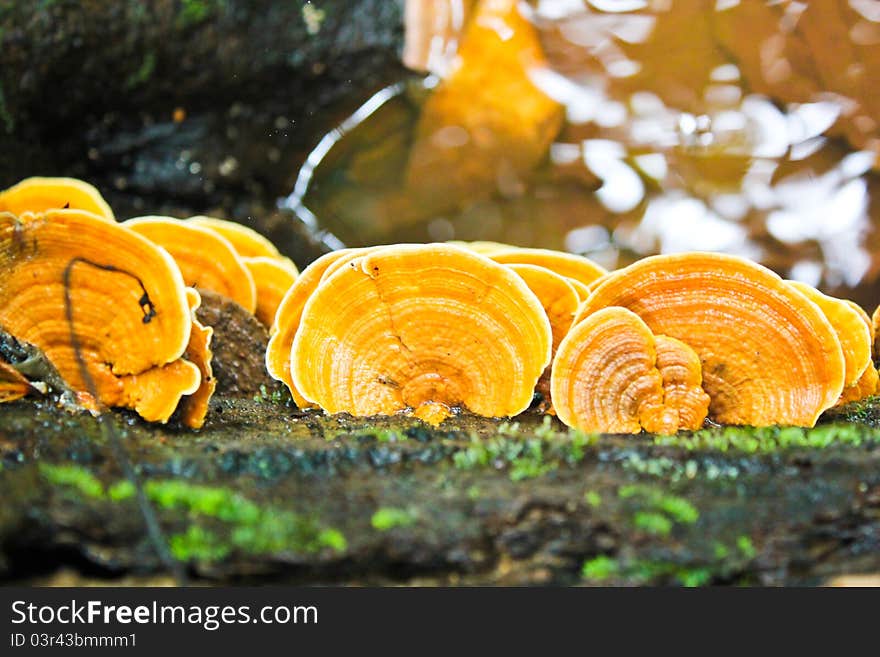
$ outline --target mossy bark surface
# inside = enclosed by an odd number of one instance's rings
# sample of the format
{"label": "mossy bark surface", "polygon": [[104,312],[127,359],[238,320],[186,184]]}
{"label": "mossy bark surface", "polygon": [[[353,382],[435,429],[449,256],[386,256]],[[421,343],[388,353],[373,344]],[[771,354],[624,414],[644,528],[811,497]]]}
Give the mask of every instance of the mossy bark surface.
{"label": "mossy bark surface", "polygon": [[[359,419],[299,411],[277,392],[262,396],[215,399],[206,428],[196,433],[173,426],[149,426],[127,413],[113,413],[114,424],[156,510],[172,551],[196,581],[209,583],[628,584],[817,584],[840,574],[880,572],[880,403],[854,404],[814,429],[710,429],[678,436],[587,436],[568,431],[549,418],[527,414],[510,423],[458,415],[436,430],[409,418]],[[134,496],[97,421],[87,414],[71,414],[50,402],[26,400],[0,407],[0,495],[0,571],[7,582],[162,582],[169,578],[147,537]]]}

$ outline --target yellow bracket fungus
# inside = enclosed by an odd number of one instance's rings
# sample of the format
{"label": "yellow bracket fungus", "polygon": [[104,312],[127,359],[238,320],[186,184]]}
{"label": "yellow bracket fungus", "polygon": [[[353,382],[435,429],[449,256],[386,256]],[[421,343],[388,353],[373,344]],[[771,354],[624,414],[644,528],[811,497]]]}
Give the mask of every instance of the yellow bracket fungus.
{"label": "yellow bracket fungus", "polygon": [[323,276],[329,267],[339,260],[350,257],[352,253],[361,253],[362,249],[341,249],[321,256],[304,269],[286,293],[279,306],[272,324],[266,356],[266,366],[270,376],[286,384],[290,391],[294,402],[302,409],[313,405],[301,395],[293,381],[290,371],[292,345],[300,324],[303,308],[320,283]]}
{"label": "yellow bracket fungus", "polygon": [[22,398],[34,390],[28,379],[10,364],[0,358],[0,403],[10,402]]}
{"label": "yellow bracket fungus", "polygon": [[39,348],[66,381],[86,403],[93,388],[103,405],[135,408],[148,421],[167,421],[182,396],[194,393],[200,382],[199,368],[181,358],[190,340],[191,316],[181,275],[168,253],[124,227],[81,210],[51,210],[41,214],[28,213],[21,217],[0,213],[0,325],[12,335]]}
{"label": "yellow bracket fungus", "polygon": [[186,286],[209,290],[230,298],[252,313],[256,310],[257,299],[256,288],[252,275],[240,258],[230,242],[212,230],[189,222],[168,217],[147,216],[130,219],[121,225],[145,237],[170,253],[180,270]]}
{"label": "yellow bracket fungus", "polygon": [[635,313],[620,307],[608,307],[597,311],[576,324],[562,342],[554,359],[551,380],[551,392],[557,416],[566,424],[588,432],[637,433],[643,429],[652,432],[670,434],[682,429],[695,429],[700,427],[707,414],[710,397],[701,389],[701,371],[699,359],[695,352],[681,341],[663,336],[654,336],[650,329]]}
{"label": "yellow bracket fungus", "polygon": [[[550,323],[553,341],[553,353],[555,353],[559,345],[571,327],[580,302],[578,294],[568,279],[542,267],[522,264],[523,265],[507,265],[510,269],[520,276],[539,300],[542,305]],[[550,389],[550,366],[542,375],[536,387],[546,400],[544,405],[549,412],[553,413]]]}
{"label": "yellow bracket fungus", "polygon": [[54,177],[31,177],[24,180],[0,193],[0,212],[8,212],[19,216],[27,212],[41,212],[54,209],[76,209],[89,212],[110,221],[116,221],[113,212],[96,188],[88,183],[74,178]]}
{"label": "yellow bracket fungus", "polygon": [[763,426],[778,424],[813,426],[821,413],[836,403],[846,382],[843,350],[832,325],[817,306],[771,271],[745,259],[727,255],[700,252],[650,257],[605,276],[579,310],[575,323],[608,306],[622,306],[636,313],[654,333],[680,339],[696,351],[702,364],[703,387],[711,398],[710,417],[721,423]]}
{"label": "yellow bracket fungus", "polygon": [[244,258],[265,257],[279,259],[285,261],[291,267],[295,268],[292,262],[280,254],[275,245],[268,239],[253,229],[236,222],[205,216],[197,216],[188,218],[187,222],[212,230],[228,240],[238,254]]}
{"label": "yellow bracket fungus", "polygon": [[263,257],[243,257],[242,261],[251,274],[255,284],[257,298],[255,315],[266,327],[270,327],[274,320],[277,309],[285,295],[297,278],[298,273],[295,267],[285,259],[261,256]]}
{"label": "yellow bracket fungus", "polygon": [[585,286],[589,287],[608,272],[603,267],[582,256],[547,249],[513,248],[506,251],[493,252],[488,255],[492,260],[504,264],[529,264],[543,267],[563,276],[573,279]]}
{"label": "yellow bracket fungus", "polygon": [[862,382],[862,377],[871,365],[871,347],[872,343],[870,321],[865,322],[867,317],[854,303],[825,295],[809,285],[795,281],[788,281],[793,287],[819,307],[835,331],[843,351],[845,367],[845,380],[842,398],[851,401],[853,396],[869,385],[868,380]]}
{"label": "yellow bracket fungus", "polygon": [[213,376],[211,342],[213,335],[213,328],[204,325],[196,318],[196,311],[201,304],[201,298],[198,292],[193,288],[187,288],[186,293],[192,321],[189,343],[184,355],[185,359],[197,366],[200,373],[200,381],[198,389],[190,395],[181,400],[180,406],[182,423],[189,428],[198,429],[203,426],[208,409],[209,402],[216,388],[216,380]]}
{"label": "yellow bracket fungus", "polygon": [[296,388],[304,398],[331,413],[345,412],[365,416],[410,410],[435,425],[454,409],[461,406],[477,414],[494,417],[514,415],[528,408],[536,382],[550,361],[552,342],[550,323],[540,303],[521,278],[508,269],[467,250],[445,244],[401,245],[373,249],[338,270],[318,287],[305,304],[291,354],[291,374]]}

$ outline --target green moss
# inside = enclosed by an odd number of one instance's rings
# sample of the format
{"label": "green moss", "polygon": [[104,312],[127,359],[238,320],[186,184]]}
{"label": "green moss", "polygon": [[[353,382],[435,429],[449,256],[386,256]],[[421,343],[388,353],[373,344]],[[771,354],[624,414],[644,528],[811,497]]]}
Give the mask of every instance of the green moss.
{"label": "green moss", "polygon": [[699,518],[699,512],[692,504],[683,498],[670,495],[663,495],[660,499],[656,500],[655,505],[658,510],[661,511],[678,523],[691,524],[696,523]]}
{"label": "green moss", "polygon": [[545,459],[545,441],[539,438],[514,439],[507,436],[520,432],[518,423],[503,423],[499,427],[499,432],[506,435],[484,440],[473,434],[469,446],[453,454],[453,462],[457,468],[466,469],[492,466],[509,468],[509,476],[513,482],[538,477],[555,470],[558,466],[558,462]]}
{"label": "green moss", "polygon": [[210,0],[181,0],[181,8],[176,21],[177,28],[182,29],[200,23],[207,19],[211,12],[214,4],[217,4]]}
{"label": "green moss", "polygon": [[[326,548],[342,553],[348,546],[343,534],[336,529],[323,526],[315,519],[288,511],[259,505],[230,489],[200,485],[174,480],[153,480],[145,482],[144,489],[148,498],[161,509],[168,511],[186,511],[192,523],[185,533],[171,536],[171,552],[183,560],[192,559],[214,560],[223,558],[233,550],[256,554],[280,552],[316,552]],[[132,498],[136,492],[134,487],[127,479],[116,482],[106,489],[90,472],[78,466],[60,466],[42,463],[39,471],[53,484],[72,487],[89,497],[117,503]],[[228,537],[224,541],[201,525],[206,522],[222,523],[224,530],[219,535]]]}
{"label": "green moss", "polygon": [[589,506],[593,508],[597,508],[601,506],[602,500],[601,495],[597,492],[593,490],[589,490],[584,493],[584,500]]}
{"label": "green moss", "polygon": [[416,515],[409,511],[403,509],[391,507],[381,507],[371,516],[371,524],[374,529],[385,532],[398,527],[406,527],[415,523],[417,519]]}
{"label": "green moss", "polygon": [[622,499],[635,501],[640,507],[633,516],[633,523],[636,528],[649,533],[665,536],[671,532],[674,523],[685,524],[695,524],[699,518],[699,511],[689,502],[683,498],[666,493],[659,489],[648,486],[638,485],[629,485],[618,488],[618,496]]}
{"label": "green moss", "polygon": [[707,586],[717,574],[711,567],[692,567],[682,566],[665,562],[648,560],[637,560],[627,563],[623,563],[608,556],[603,555],[584,562],[581,572],[583,579],[595,583],[602,583],[611,580],[631,581],[638,584],[655,583],[666,580],[671,580],[683,586],[690,587]]}
{"label": "green moss", "polygon": [[716,560],[722,560],[726,559],[729,555],[729,549],[723,543],[719,542],[715,542],[713,548],[713,553]]}
{"label": "green moss", "polygon": [[386,429],[381,429],[373,432],[378,442],[387,443],[403,442],[407,440],[406,436],[398,431]]}
{"label": "green moss", "polygon": [[522,455],[513,460],[510,475],[511,480],[515,482],[542,476],[556,469],[558,464],[545,462],[543,451],[543,442],[539,439],[531,439],[526,442]]}
{"label": "green moss", "polygon": [[226,557],[230,551],[229,546],[222,543],[217,535],[199,526],[193,525],[185,533],[172,535],[169,540],[169,548],[174,558],[180,561],[217,561]]}
{"label": "green moss", "polygon": [[672,528],[673,524],[666,516],[659,513],[648,511],[638,511],[633,518],[633,523],[636,528],[648,533],[665,536],[669,534]]}
{"label": "green moss", "polygon": [[69,465],[55,465],[43,462],[38,465],[42,476],[54,485],[71,487],[87,497],[104,498],[104,488],[100,481],[90,472],[81,466]]}
{"label": "green moss", "polygon": [[676,574],[676,578],[684,587],[700,587],[708,585],[713,577],[713,573],[711,569],[707,568],[693,568],[691,569],[679,569]]}
{"label": "green moss", "polygon": [[606,555],[601,555],[584,562],[581,571],[582,577],[587,580],[597,582],[602,582],[618,575],[620,571],[618,561]]}
{"label": "green moss", "polygon": [[258,392],[253,397],[253,401],[259,403],[282,403],[285,399],[284,393],[280,388],[275,388],[270,392],[265,384],[261,384]]}
{"label": "green moss", "polygon": [[736,541],[737,548],[744,557],[749,560],[753,559],[756,556],[757,552],[752,541],[748,536],[740,535]]}
{"label": "green moss", "polygon": [[126,90],[130,90],[142,85],[149,80],[155,69],[156,63],[156,56],[154,52],[149,52],[144,57],[138,70],[132,73],[126,80],[124,85]]}
{"label": "green moss", "polygon": [[129,480],[122,480],[110,486],[107,490],[107,496],[112,501],[120,501],[131,498],[135,495],[135,487]]}
{"label": "green moss", "polygon": [[655,444],[674,447],[694,451],[715,450],[724,452],[734,450],[749,453],[768,453],[786,449],[801,448],[822,449],[837,445],[852,446],[859,446],[867,442],[880,442],[880,434],[852,424],[833,423],[812,428],[788,427],[726,427],[700,430],[692,433],[673,436],[657,436],[653,439]]}

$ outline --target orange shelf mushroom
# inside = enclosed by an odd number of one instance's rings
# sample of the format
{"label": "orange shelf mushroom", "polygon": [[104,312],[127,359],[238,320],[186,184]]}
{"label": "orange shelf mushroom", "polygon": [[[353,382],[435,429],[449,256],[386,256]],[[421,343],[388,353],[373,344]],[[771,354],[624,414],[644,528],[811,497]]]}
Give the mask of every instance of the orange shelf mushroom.
{"label": "orange shelf mushroom", "polygon": [[295,403],[302,409],[313,405],[301,395],[293,381],[290,371],[292,345],[300,324],[303,308],[320,283],[323,276],[329,267],[339,260],[350,257],[352,253],[361,253],[363,249],[341,249],[321,256],[304,269],[284,296],[277,310],[271,327],[266,356],[266,365],[268,373],[275,379],[281,381],[287,386]]}
{"label": "orange shelf mushroom", "polygon": [[603,267],[582,256],[547,249],[519,248],[514,247],[506,251],[500,251],[487,254],[491,259],[502,264],[529,264],[543,267],[563,276],[570,278],[585,286],[589,287],[608,272]]}
{"label": "orange shelf mushroom", "polygon": [[130,219],[121,225],[145,237],[170,253],[180,270],[186,286],[209,290],[230,298],[252,313],[256,310],[257,298],[256,287],[252,276],[229,241],[212,230],[187,221],[166,217],[149,216]]}
{"label": "orange shelf mushroom", "polygon": [[866,322],[866,316],[856,310],[857,306],[851,302],[828,296],[809,285],[796,281],[790,281],[788,283],[820,308],[835,331],[843,351],[845,370],[843,398],[851,401],[852,395],[861,393],[858,389],[850,390],[858,385],[869,366],[871,366],[871,336],[870,321]]}
{"label": "orange shelf mushroom", "polygon": [[209,407],[209,402],[215,391],[217,383],[213,375],[213,369],[211,363],[213,355],[210,347],[214,328],[203,325],[196,317],[196,311],[201,304],[201,297],[195,288],[186,288],[186,294],[192,322],[190,336],[184,358],[198,367],[200,374],[200,382],[198,388],[190,395],[182,399],[180,403],[180,418],[182,423],[189,428],[198,429],[203,426]]}
{"label": "orange shelf mushroom", "polygon": [[682,340],[699,355],[702,365],[703,387],[711,398],[710,417],[721,423],[763,426],[777,424],[812,426],[822,412],[836,403],[846,382],[843,351],[835,331],[821,310],[793,287],[766,268],[739,257],[700,252],[650,257],[603,277],[580,309],[575,323],[608,306],[620,306],[635,312],[653,332]]}
{"label": "orange shelf mushroom", "polygon": [[[579,295],[568,279],[542,267],[531,265],[508,265],[509,268],[522,278],[532,292],[536,295],[544,309],[550,323],[552,334],[552,353],[555,354],[559,345],[571,327],[580,302]],[[548,412],[553,413],[552,398],[550,391],[550,366],[547,366],[535,389],[544,396]]]}
{"label": "orange shelf mushroom", "polygon": [[457,246],[462,247],[480,254],[489,256],[495,253],[499,253],[518,248],[517,246],[499,242],[482,240],[472,241],[450,240],[445,243]]}
{"label": "orange shelf mushroom", "polygon": [[518,275],[484,257],[448,244],[426,245],[401,245],[372,249],[325,280],[306,302],[291,353],[291,374],[296,387],[304,398],[331,413],[346,412],[362,416],[412,411],[416,416],[436,424],[460,406],[480,415],[494,417],[515,415],[529,407],[536,382],[550,361],[552,336],[549,322],[538,299]]}
{"label": "orange shelf mushroom", "polygon": [[32,177],[23,180],[0,193],[0,212],[9,212],[16,215],[20,215],[26,212],[42,212],[53,209],[77,209],[93,213],[110,221],[116,221],[112,210],[95,187],[79,179],[60,177]]}
{"label": "orange shelf mushroom", "polygon": [[598,311],[576,324],[562,342],[554,359],[551,380],[551,390],[557,415],[566,424],[587,432],[620,433],[636,433],[643,431],[670,434],[682,429],[698,429],[708,412],[709,396],[703,391],[699,358],[693,350],[681,341],[663,336],[654,336],[648,326],[634,313],[622,307],[609,307]]}
{"label": "orange shelf mushroom", "polygon": [[39,348],[66,381],[87,402],[91,385],[84,379],[80,365],[85,366],[101,404],[133,408],[149,421],[167,421],[182,396],[194,393],[200,382],[198,367],[181,358],[190,339],[191,316],[181,275],[170,256],[146,239],[121,226],[81,210],[50,210],[43,214],[26,214],[20,218],[7,213],[0,215],[0,325],[12,335]]}
{"label": "orange shelf mushroom", "polygon": [[0,403],[15,401],[25,396],[34,390],[34,388],[24,375],[10,364],[0,358]]}
{"label": "orange shelf mushroom", "polygon": [[185,220],[189,223],[209,229],[226,238],[240,256],[248,258],[257,257],[266,257],[284,260],[293,267],[293,262],[281,255],[277,248],[270,240],[251,228],[236,222],[205,216],[195,216]]}
{"label": "orange shelf mushroom", "polygon": [[270,327],[274,321],[277,309],[285,295],[297,278],[298,273],[295,267],[287,264],[281,259],[266,257],[247,257],[241,259],[252,275],[256,287],[257,301],[255,315],[265,326]]}

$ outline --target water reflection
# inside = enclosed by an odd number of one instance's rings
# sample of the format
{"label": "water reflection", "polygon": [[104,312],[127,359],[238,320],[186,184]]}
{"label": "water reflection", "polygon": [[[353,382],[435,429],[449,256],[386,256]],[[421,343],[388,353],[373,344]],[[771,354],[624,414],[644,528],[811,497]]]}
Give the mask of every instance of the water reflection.
{"label": "water reflection", "polygon": [[396,240],[498,240],[588,253],[612,268],[649,254],[702,248],[753,256],[787,276],[855,297],[872,307],[879,270],[876,157],[880,147],[880,94],[873,93],[871,81],[880,75],[880,2],[874,0],[738,2],[727,0],[408,0],[406,64],[429,75],[406,81],[373,97],[361,110],[320,143],[304,167],[289,204],[314,217],[349,245]]}

